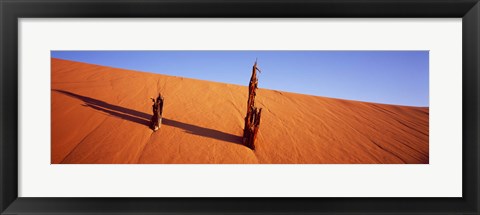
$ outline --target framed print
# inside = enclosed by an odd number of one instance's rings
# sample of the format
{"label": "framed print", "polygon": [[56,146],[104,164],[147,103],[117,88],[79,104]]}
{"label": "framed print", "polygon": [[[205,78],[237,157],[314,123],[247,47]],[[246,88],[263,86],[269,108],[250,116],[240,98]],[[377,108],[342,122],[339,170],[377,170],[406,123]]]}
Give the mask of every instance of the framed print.
{"label": "framed print", "polygon": [[100,213],[156,214],[175,213],[339,213],[478,214],[478,52],[479,6],[477,1],[321,1],[154,1],[40,1],[2,1],[2,69],[1,214]]}

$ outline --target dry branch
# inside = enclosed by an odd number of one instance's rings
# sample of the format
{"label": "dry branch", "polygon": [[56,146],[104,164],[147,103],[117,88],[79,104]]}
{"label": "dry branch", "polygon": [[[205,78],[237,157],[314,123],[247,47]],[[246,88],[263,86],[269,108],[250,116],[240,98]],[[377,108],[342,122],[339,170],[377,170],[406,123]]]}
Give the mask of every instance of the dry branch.
{"label": "dry branch", "polygon": [[252,73],[249,85],[249,94],[247,104],[247,114],[245,118],[245,121],[243,137],[243,144],[252,149],[255,149],[255,142],[257,134],[259,128],[261,113],[262,108],[258,109],[255,105],[255,101],[256,91],[258,87],[258,79],[255,72],[260,71],[257,67],[257,62],[253,65]]}
{"label": "dry branch", "polygon": [[156,131],[161,127],[162,119],[163,106],[164,100],[163,96],[159,93],[158,97],[155,99],[151,98],[151,99],[153,102],[152,108],[153,114],[150,124],[150,128]]}

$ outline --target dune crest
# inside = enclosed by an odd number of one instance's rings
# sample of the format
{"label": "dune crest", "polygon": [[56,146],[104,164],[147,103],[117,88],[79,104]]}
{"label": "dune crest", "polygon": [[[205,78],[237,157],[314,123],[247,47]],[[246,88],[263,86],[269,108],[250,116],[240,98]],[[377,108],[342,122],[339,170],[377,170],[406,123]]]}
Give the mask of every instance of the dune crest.
{"label": "dune crest", "polygon": [[[263,109],[262,120],[254,150],[242,145],[242,137],[249,87],[120,69],[51,58],[52,129],[51,164],[72,164],[76,163],[95,164],[140,164],[144,163],[155,164],[182,163],[215,164],[251,163],[300,164],[400,163],[421,164],[429,163],[429,108],[379,104],[345,100],[262,89],[257,90],[256,105]],[[152,108],[150,97],[156,96],[160,91],[165,98],[162,126],[156,133],[149,128]],[[250,71],[246,68],[246,80]]]}

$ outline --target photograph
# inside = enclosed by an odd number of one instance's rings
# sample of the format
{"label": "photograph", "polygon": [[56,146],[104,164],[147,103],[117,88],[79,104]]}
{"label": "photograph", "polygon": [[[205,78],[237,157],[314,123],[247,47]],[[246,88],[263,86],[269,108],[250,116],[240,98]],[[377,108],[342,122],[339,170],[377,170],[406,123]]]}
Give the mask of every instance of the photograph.
{"label": "photograph", "polygon": [[51,164],[429,164],[429,50],[51,50]]}

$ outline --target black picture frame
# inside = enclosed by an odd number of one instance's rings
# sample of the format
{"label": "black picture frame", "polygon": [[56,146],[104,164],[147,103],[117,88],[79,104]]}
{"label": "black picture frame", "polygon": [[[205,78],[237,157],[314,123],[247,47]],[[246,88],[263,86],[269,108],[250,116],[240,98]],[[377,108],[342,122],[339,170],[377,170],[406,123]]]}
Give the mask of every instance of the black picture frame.
{"label": "black picture frame", "polygon": [[[480,5],[477,0],[306,0],[221,0],[145,0],[141,1],[129,0],[110,1],[72,0],[0,0],[1,28],[1,54],[0,61],[1,69],[0,78],[1,82],[0,167],[0,214],[157,214],[183,214],[188,213],[211,214],[298,214],[387,214],[479,214],[479,128],[479,75]],[[454,17],[462,18],[463,80],[463,114],[462,119],[463,133],[462,198],[18,198],[18,191],[18,71],[18,18],[28,18],[73,17],[110,18],[128,17],[216,17],[220,18],[231,17],[282,18],[309,17],[370,17],[374,18],[391,17],[433,18]]]}

